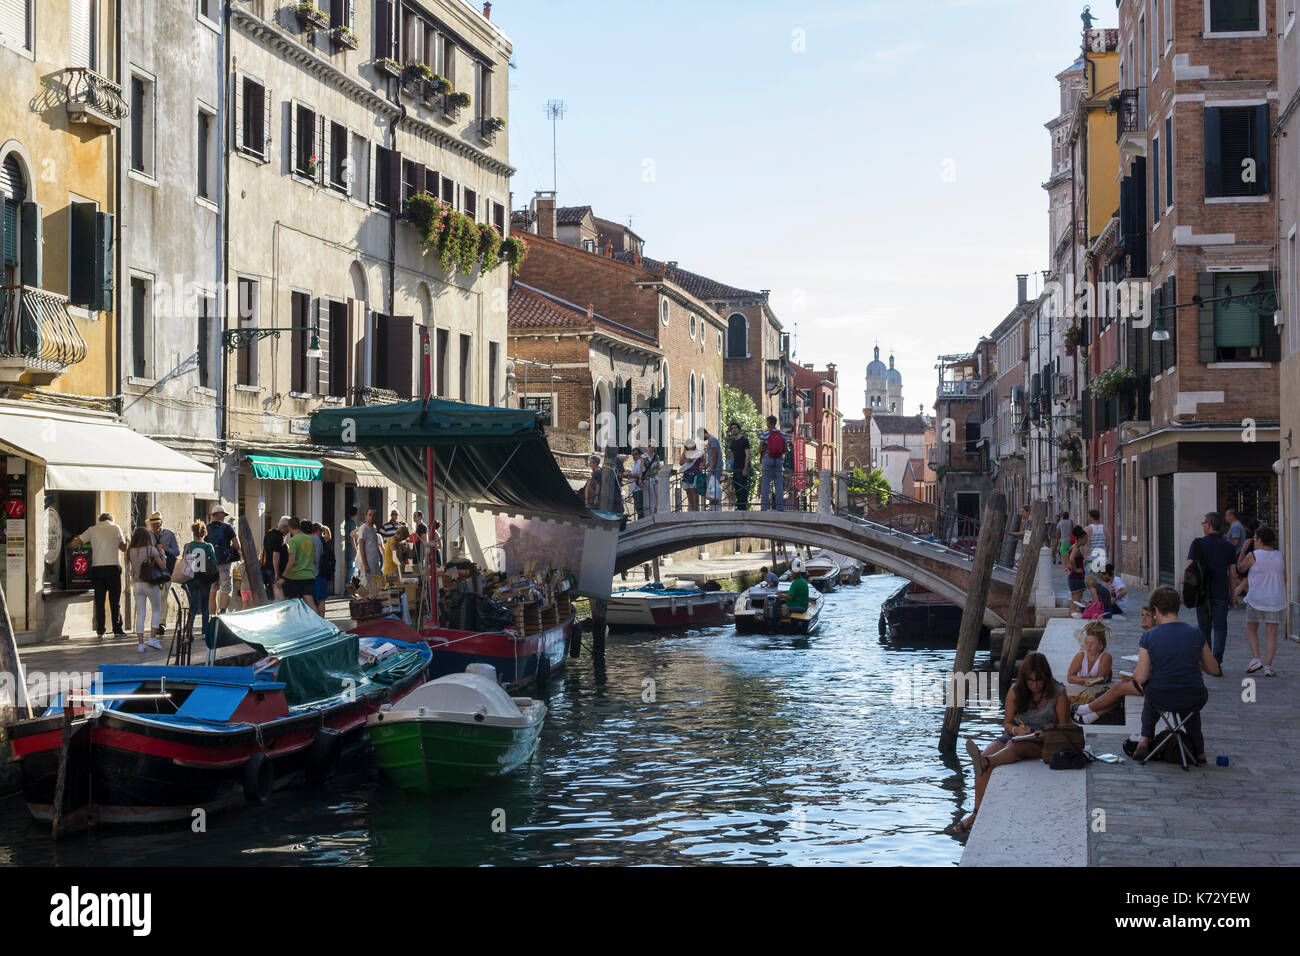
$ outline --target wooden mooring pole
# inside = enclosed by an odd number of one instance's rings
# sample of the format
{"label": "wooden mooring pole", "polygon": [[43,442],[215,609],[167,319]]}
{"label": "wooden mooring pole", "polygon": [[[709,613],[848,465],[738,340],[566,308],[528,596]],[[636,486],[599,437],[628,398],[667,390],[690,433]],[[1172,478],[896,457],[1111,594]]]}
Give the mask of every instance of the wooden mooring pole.
{"label": "wooden mooring pole", "polygon": [[241,514],[238,520],[237,529],[243,569],[245,590],[251,593],[254,607],[264,606],[268,601],[258,558],[259,552],[246,514]]}
{"label": "wooden mooring pole", "polygon": [[1046,538],[1046,502],[1039,500],[1031,503],[1029,540],[1024,545],[1009,603],[999,667],[1000,696],[1005,696],[1011,682],[1011,672],[1016,660],[1021,640],[1025,616],[1036,578],[1039,552]]}
{"label": "wooden mooring pole", "polygon": [[954,752],[959,731],[963,708],[956,704],[955,690],[973,667],[975,653],[986,610],[988,589],[996,556],[1002,541],[1006,519],[1006,498],[1000,493],[994,493],[990,497],[984,513],[972,566],[955,655],[951,688],[954,694],[947,705],[938,749],[944,752]]}

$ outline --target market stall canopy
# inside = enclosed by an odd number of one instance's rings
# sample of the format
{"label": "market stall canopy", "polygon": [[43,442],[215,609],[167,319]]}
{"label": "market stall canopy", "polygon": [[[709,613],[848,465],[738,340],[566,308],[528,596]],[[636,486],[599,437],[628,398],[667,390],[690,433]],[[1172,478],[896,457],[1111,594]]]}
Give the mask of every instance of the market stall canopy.
{"label": "market stall canopy", "polygon": [[304,481],[310,482],[322,480],[323,465],[320,461],[308,459],[275,457],[263,455],[248,455],[252,467],[253,477],[262,479]]}
{"label": "market stall canopy", "polygon": [[38,408],[11,408],[0,411],[0,446],[7,446],[20,456],[44,463],[46,490],[185,493],[212,497],[215,486],[214,469],[135,432],[123,422],[108,418],[99,419],[61,414]]}
{"label": "market stall canopy", "polygon": [[575,494],[552,455],[536,411],[477,406],[435,399],[371,406],[321,409],[312,416],[310,433],[313,444],[357,451],[396,484],[418,495],[427,493],[425,448],[434,447],[436,489],[439,496],[487,510],[561,519],[597,519]]}
{"label": "market stall canopy", "polygon": [[353,476],[353,483],[360,487],[377,488],[386,487],[390,482],[384,475],[373,468],[364,459],[326,458],[322,460],[326,466]]}

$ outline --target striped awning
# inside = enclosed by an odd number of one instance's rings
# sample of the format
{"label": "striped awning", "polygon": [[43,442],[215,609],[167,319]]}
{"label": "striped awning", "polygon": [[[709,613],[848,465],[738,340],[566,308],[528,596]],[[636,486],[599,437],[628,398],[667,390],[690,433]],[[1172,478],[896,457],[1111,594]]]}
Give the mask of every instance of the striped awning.
{"label": "striped awning", "polygon": [[314,481],[322,480],[323,463],[317,460],[294,458],[287,458],[256,455],[249,455],[248,459],[251,465],[254,477],[273,480]]}

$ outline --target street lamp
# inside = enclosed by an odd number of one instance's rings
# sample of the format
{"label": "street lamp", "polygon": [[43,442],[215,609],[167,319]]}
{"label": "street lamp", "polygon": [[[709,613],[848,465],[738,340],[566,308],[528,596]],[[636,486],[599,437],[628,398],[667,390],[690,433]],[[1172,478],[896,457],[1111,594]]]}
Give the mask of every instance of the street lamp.
{"label": "street lamp", "polygon": [[225,330],[223,334],[224,351],[231,352],[242,350],[251,346],[263,338],[278,338],[282,332],[306,331],[312,333],[306,353],[307,358],[319,359],[324,357],[324,353],[319,344],[318,331],[315,327],[286,327],[280,328],[251,327]]}

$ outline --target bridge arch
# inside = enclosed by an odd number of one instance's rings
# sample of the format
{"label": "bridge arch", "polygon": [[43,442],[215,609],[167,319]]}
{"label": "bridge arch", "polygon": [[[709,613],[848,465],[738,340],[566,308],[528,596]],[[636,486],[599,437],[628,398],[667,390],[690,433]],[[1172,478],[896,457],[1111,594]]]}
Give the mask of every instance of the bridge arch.
{"label": "bridge arch", "polygon": [[[966,601],[972,557],[937,544],[858,519],[810,512],[688,512],[661,514],[631,524],[620,536],[615,571],[620,572],[659,556],[698,546],[743,537],[769,538],[807,547],[825,548],[869,563],[911,580],[960,606]],[[995,566],[983,622],[990,627],[1003,626],[1015,572]]]}

